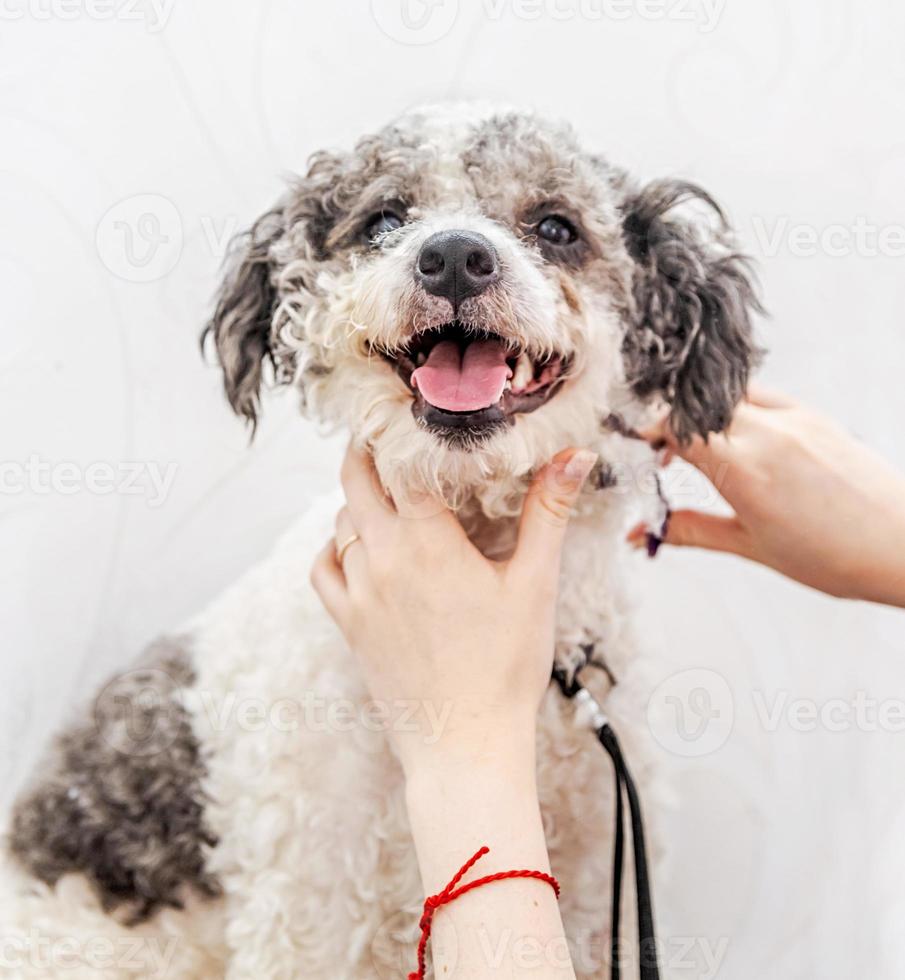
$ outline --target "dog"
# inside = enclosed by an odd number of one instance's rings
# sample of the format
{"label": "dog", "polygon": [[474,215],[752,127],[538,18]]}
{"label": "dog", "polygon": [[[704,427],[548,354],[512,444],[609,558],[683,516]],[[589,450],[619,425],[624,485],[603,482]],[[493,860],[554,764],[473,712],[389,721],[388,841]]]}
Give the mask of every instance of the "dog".
{"label": "dog", "polygon": [[[644,711],[652,684],[632,622],[626,525],[652,498],[639,474],[654,472],[657,457],[634,433],[666,414],[680,441],[725,429],[758,355],[752,323],[760,308],[751,274],[715,201],[700,187],[672,179],[643,184],[602,157],[582,151],[571,129],[528,113],[466,104],[414,109],[347,152],[318,152],[277,203],[235,242],[205,337],[215,348],[231,408],[254,429],[265,384],[294,385],[306,416],[347,431],[371,453],[382,483],[392,496],[429,491],[444,498],[483,553],[499,559],[512,552],[516,519],[533,472],[565,446],[590,447],[601,458],[567,532],[557,619],[556,659],[593,689],[619,733],[655,826],[658,796],[668,783],[645,748]],[[3,977],[396,977],[410,968],[423,896],[406,819],[402,775],[383,725],[375,723],[356,663],[308,583],[313,558],[330,536],[339,498],[316,504],[278,543],[271,556],[101,691],[89,711],[62,734],[11,812],[5,837],[2,896]],[[538,720],[538,786],[552,866],[563,885],[562,910],[579,977],[608,976],[613,787],[608,761],[557,690],[550,688]]]}

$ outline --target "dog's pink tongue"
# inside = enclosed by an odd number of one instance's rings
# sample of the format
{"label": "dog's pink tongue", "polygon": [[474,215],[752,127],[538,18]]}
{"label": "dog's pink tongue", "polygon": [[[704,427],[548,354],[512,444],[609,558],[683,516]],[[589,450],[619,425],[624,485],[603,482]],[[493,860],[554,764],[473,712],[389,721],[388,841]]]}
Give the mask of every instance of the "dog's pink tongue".
{"label": "dog's pink tongue", "polygon": [[433,347],[424,365],[412,372],[412,383],[432,406],[448,411],[461,412],[474,411],[494,405],[501,398],[505,383],[512,373],[506,362],[507,349],[501,342],[494,340],[476,340],[469,344],[462,355],[458,344],[453,341],[441,341]]}

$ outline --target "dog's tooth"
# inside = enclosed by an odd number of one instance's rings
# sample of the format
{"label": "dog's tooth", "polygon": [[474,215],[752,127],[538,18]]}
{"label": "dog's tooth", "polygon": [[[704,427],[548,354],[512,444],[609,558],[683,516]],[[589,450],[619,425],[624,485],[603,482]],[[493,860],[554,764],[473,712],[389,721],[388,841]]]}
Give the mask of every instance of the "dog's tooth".
{"label": "dog's tooth", "polygon": [[419,351],[416,356],[415,361],[416,359],[416,365],[420,367],[426,362],[426,356],[423,351]]}
{"label": "dog's tooth", "polygon": [[523,352],[518,357],[512,379],[512,385],[513,389],[518,390],[525,388],[532,379],[533,375],[533,367],[530,359],[527,354]]}

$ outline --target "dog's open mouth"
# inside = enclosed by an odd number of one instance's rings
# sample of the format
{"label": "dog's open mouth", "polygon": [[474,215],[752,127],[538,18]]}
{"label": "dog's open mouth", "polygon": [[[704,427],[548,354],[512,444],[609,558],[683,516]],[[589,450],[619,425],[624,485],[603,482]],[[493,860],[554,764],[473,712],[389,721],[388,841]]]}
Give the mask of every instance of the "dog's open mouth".
{"label": "dog's open mouth", "polygon": [[560,355],[534,357],[491,332],[469,328],[455,320],[437,328],[415,334],[404,347],[386,355],[414,395],[413,413],[419,421],[442,434],[484,436],[502,425],[513,423],[515,414],[531,412],[543,405],[558,390],[567,375],[568,359]]}

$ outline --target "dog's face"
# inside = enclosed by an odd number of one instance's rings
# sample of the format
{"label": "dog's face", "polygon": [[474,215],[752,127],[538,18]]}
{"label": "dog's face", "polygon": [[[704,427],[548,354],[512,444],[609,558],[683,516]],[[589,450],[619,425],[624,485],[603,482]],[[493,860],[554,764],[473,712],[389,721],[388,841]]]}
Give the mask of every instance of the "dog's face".
{"label": "dog's face", "polygon": [[690,185],[667,181],[640,188],[599,158],[581,152],[569,130],[521,113],[489,113],[461,106],[414,111],[346,154],[318,153],[305,176],[239,241],[209,329],[215,338],[230,403],[238,413],[255,422],[264,361],[273,362],[277,379],[299,385],[306,411],[325,421],[344,425],[371,448],[387,486],[439,490],[453,503],[495,485],[503,497],[529,472],[566,445],[596,445],[614,413],[634,425],[649,409],[668,406],[679,437],[722,430],[744,388],[753,355],[749,312],[756,304],[743,261],[729,250],[721,233],[704,233],[668,212],[691,197],[720,213],[707,194]]}

